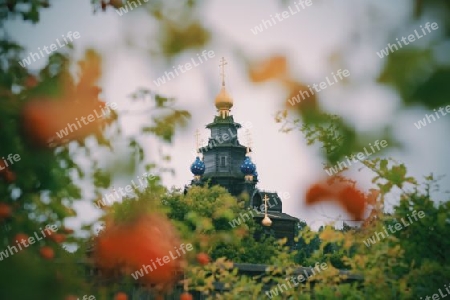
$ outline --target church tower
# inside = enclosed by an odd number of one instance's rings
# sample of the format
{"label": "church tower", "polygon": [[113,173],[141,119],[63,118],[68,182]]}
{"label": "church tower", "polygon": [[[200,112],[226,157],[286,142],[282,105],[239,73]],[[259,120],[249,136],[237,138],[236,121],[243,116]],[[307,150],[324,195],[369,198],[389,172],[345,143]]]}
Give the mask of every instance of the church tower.
{"label": "church tower", "polygon": [[[218,114],[214,118],[213,122],[205,126],[210,130],[211,134],[208,140],[208,145],[197,148],[198,156],[191,169],[195,176],[192,184],[202,184],[208,181],[213,185],[220,185],[226,188],[233,196],[237,196],[244,192],[252,195],[257,181],[256,166],[252,163],[249,156],[250,148],[241,145],[238,139],[238,131],[242,126],[234,121],[234,119],[230,112],[233,105],[233,100],[227,91],[225,85],[225,77],[224,68],[227,62],[222,58],[220,66],[221,67],[222,85],[221,89],[215,100],[215,104]],[[203,161],[199,158],[203,155]]]}
{"label": "church tower", "polygon": [[293,241],[296,231],[297,218],[282,213],[282,201],[276,192],[267,192],[259,190],[256,186],[258,182],[258,174],[256,168],[250,157],[252,150],[249,142],[246,147],[238,141],[238,131],[242,126],[234,121],[231,111],[233,104],[233,99],[226,90],[224,69],[227,64],[223,56],[220,63],[222,84],[219,94],[215,97],[215,105],[217,109],[217,114],[214,118],[213,122],[206,125],[211,133],[206,146],[200,146],[199,141],[199,135],[197,131],[197,156],[191,167],[191,172],[195,175],[190,185],[203,185],[209,182],[210,186],[219,185],[227,189],[231,195],[236,197],[246,192],[250,199],[249,207],[258,213],[252,214],[254,219],[261,224],[270,229],[277,238],[288,237],[288,245],[293,246]]}

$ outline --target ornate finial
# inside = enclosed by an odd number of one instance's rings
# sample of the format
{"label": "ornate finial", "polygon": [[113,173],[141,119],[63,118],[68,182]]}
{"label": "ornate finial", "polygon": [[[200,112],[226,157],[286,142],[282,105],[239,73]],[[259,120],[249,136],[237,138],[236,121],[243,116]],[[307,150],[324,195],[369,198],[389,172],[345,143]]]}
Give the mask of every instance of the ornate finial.
{"label": "ornate finial", "polygon": [[219,93],[216,97],[215,101],[215,105],[218,110],[219,114],[222,118],[228,117],[230,113],[230,109],[232,108],[233,104],[233,100],[227,92],[225,88],[225,72],[224,68],[227,63],[224,57],[222,57],[219,66],[221,69],[220,75],[222,76],[222,87]]}
{"label": "ornate finial", "polygon": [[250,150],[252,146],[252,138],[251,133],[249,129],[246,129],[245,135],[247,142],[247,155],[251,154],[250,153]]}
{"label": "ornate finial", "polygon": [[196,140],[196,156],[203,160],[203,156],[200,150],[201,147],[203,147],[203,139],[201,139],[201,135],[199,129],[197,129],[195,134]]}
{"label": "ornate finial", "polygon": [[220,74],[222,77],[222,86],[225,86],[225,65],[227,65],[227,63],[224,57],[222,57],[220,62],[219,67],[221,67],[221,71]]}
{"label": "ornate finial", "polygon": [[268,216],[267,211],[267,206],[268,208],[267,201],[270,199],[266,196],[268,195],[266,193],[264,198],[263,198],[265,205],[265,216],[263,220],[262,219],[262,224],[265,226],[271,226],[272,222]]}
{"label": "ornate finial", "polygon": [[199,152],[200,144],[200,134],[199,129],[197,129],[195,134],[196,140],[196,146],[197,152]]}

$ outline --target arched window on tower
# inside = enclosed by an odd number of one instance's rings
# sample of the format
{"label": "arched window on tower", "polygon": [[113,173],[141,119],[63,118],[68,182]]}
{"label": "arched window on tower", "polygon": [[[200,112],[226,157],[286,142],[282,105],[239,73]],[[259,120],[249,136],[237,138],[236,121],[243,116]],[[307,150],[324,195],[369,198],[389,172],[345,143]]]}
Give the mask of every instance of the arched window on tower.
{"label": "arched window on tower", "polygon": [[222,167],[226,167],[226,156],[222,156],[221,158],[220,165]]}

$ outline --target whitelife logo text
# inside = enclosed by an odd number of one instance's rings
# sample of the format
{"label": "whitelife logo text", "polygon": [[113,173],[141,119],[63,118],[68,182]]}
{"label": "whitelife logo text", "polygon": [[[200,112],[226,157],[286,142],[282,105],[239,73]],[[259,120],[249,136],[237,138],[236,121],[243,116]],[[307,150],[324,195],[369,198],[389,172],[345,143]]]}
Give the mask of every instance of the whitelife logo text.
{"label": "whitelife logo text", "polygon": [[56,39],[56,45],[55,43],[51,44],[50,45],[49,47],[45,46],[44,45],[42,51],[40,47],[38,47],[38,53],[30,52],[28,56],[24,59],[22,61],[19,61],[20,66],[24,68],[32,63],[31,59],[34,62],[39,59],[43,58],[45,56],[43,52],[43,51],[47,54],[45,55],[49,55],[53,52],[65,46],[70,43],[66,40],[69,39],[71,43],[75,39],[79,39],[81,34],[77,31],[73,32],[71,31],[70,30],[67,34],[67,38],[63,33],[62,37],[64,41],[64,43],[60,42],[59,38]]}
{"label": "whitelife logo text", "polygon": [[362,148],[364,149],[364,153],[360,152],[356,154],[356,159],[354,154],[350,155],[350,160],[347,155],[345,157],[347,161],[348,165],[347,165],[345,161],[341,161],[337,163],[334,167],[331,167],[325,170],[328,175],[331,176],[338,173],[344,169],[350,167],[353,161],[353,163],[357,163],[365,159],[370,156],[376,152],[374,148],[375,147],[379,151],[381,151],[380,144],[382,148],[384,148],[388,146],[388,144],[386,140],[381,140],[383,141],[376,140],[373,147],[371,143],[369,143],[369,147],[371,148],[372,152],[368,152],[366,147]]}
{"label": "whitelife logo text", "polygon": [[[185,254],[186,254],[186,249],[187,251],[191,251],[193,250],[193,246],[189,243],[185,245],[184,243],[180,245],[179,249],[175,248],[176,255],[173,254],[172,251],[173,250],[169,251],[170,257],[167,255],[162,258],[157,258],[156,261],[161,268],[164,264],[165,264],[169,263],[171,259],[174,260],[180,257]],[[158,266],[157,266],[153,260],[152,258],[151,261],[152,266],[150,265],[142,265],[141,269],[131,274],[132,277],[136,280],[139,278],[144,276],[144,270],[146,275],[149,271],[152,272],[152,271],[157,269]],[[179,250],[181,250],[184,254],[180,254]]]}
{"label": "whitelife logo text", "polygon": [[[101,200],[97,200],[94,204],[97,208],[101,208],[107,205],[111,204],[115,201],[118,201],[122,199],[122,197],[129,196],[133,191],[133,189],[147,188],[149,185],[148,181],[154,180],[157,176],[150,173],[149,175],[147,172],[142,175],[142,177],[138,176],[136,177],[140,183],[136,184],[134,180],[135,179],[131,180],[131,184],[125,186],[125,188],[119,187],[117,191],[114,187],[112,194],[107,192]],[[121,193],[119,195],[118,190]]]}
{"label": "whitelife logo text", "polygon": [[[2,160],[0,160],[0,171],[1,171],[14,164],[14,162],[17,162],[21,160],[21,158],[19,154],[14,154],[14,155],[10,153],[5,160],[5,157],[2,157]],[[8,163],[9,160],[9,165]]]}
{"label": "whitelife logo text", "polygon": [[[179,76],[180,76],[181,73],[185,73],[190,70],[194,67],[196,67],[200,65],[208,60],[208,58],[212,58],[215,57],[215,53],[211,50],[207,52],[206,50],[203,50],[202,54],[197,53],[197,59],[191,58],[192,66],[190,62],[185,63],[184,65],[180,64],[179,63],[177,67],[173,66],[173,71],[174,69],[175,74],[171,71],[166,71],[163,76],[157,78],[157,80],[153,80],[154,84],[158,87],[164,84],[172,79],[174,79]],[[199,63],[196,62],[198,61]]]}
{"label": "whitelife logo text", "polygon": [[[265,211],[265,204],[261,204],[259,208],[258,207],[248,208],[249,213],[250,212],[251,216],[246,213],[240,213],[238,217],[228,222],[232,228],[234,228],[240,225],[241,225],[242,221],[245,222],[249,220],[260,213],[266,212]],[[270,198],[267,202],[268,206],[269,209],[278,205],[278,201],[274,198]],[[288,192],[287,195],[285,199],[289,199],[290,196]],[[275,202],[272,206],[271,200],[275,200]]]}
{"label": "whitelife logo text", "polygon": [[[427,35],[427,33],[424,28],[420,25],[423,35],[421,35],[416,31],[418,30],[414,30],[415,36],[414,34],[410,34],[406,39],[406,37],[402,36],[400,40],[396,38],[397,43],[400,48],[402,48],[402,43],[399,41],[401,40],[405,46],[408,45],[416,40],[416,36],[418,40],[419,39]],[[393,44],[388,43],[387,47],[375,53],[381,58],[382,58],[399,49],[395,43]],[[431,32],[430,28],[434,30],[436,30],[439,28],[437,23],[435,22],[432,23],[428,22],[425,25],[426,30],[427,28],[428,33],[432,33]],[[405,40],[408,39],[409,43]]]}
{"label": "whitelife logo text", "polygon": [[278,23],[275,19],[276,18],[279,22],[282,22],[283,20],[288,18],[293,15],[297,14],[308,7],[312,5],[312,1],[310,0],[299,0],[298,2],[294,2],[295,10],[294,8],[293,10],[291,6],[288,6],[288,10],[283,11],[282,13],[277,13],[275,14],[275,18],[271,15],[269,20],[261,20],[262,22],[250,30],[255,35],[262,32],[270,27],[271,27]]}
{"label": "whitelife logo text", "polygon": [[301,283],[305,281],[309,278],[316,275],[315,269],[316,270],[318,275],[321,271],[325,271],[328,267],[327,263],[322,263],[321,262],[320,267],[318,262],[316,262],[315,267],[310,267],[311,273],[312,274],[308,274],[305,269],[303,272],[305,275],[301,274],[297,276],[297,281],[295,276],[291,276],[290,278],[286,278],[287,283],[289,287],[289,288],[284,284],[278,284],[275,288],[265,292],[267,296],[271,299],[275,296],[279,297],[278,296],[278,293],[282,294],[283,290],[287,291],[288,289],[293,288],[289,280],[290,279],[295,287],[296,287]]}
{"label": "whitelife logo text", "polygon": [[[414,124],[417,129],[421,129],[423,127],[427,126],[427,120],[429,125],[430,123],[436,121],[436,119],[434,115],[432,114],[428,115],[427,113],[424,118],[415,123]],[[447,115],[448,114],[446,113],[450,113],[450,105],[445,106],[446,114],[443,107],[440,107],[438,110],[441,114],[443,116]],[[435,114],[438,120],[439,119],[441,118],[435,108],[434,110]]]}
{"label": "whitelife logo text", "polygon": [[[83,116],[80,118],[83,124],[87,125],[92,122],[99,118],[103,118],[104,117],[110,113],[110,108],[114,110],[115,109],[117,108],[117,104],[114,102],[110,103],[106,103],[106,105],[107,109],[105,111],[100,105],[101,110],[103,114],[99,115],[96,109],[94,110],[95,116],[94,118],[94,114],[89,114],[87,117]],[[75,118],[75,120],[78,125],[78,126],[74,123],[67,123],[67,127],[66,127],[58,132],[56,132],[56,136],[60,139],[62,139],[66,136],[69,135],[69,129],[71,134],[72,133],[77,130],[83,127],[83,126],[78,119],[79,118]]]}
{"label": "whitelife logo text", "polygon": [[[379,241],[385,238],[390,235],[389,234],[385,227],[383,227],[385,235],[381,232],[377,232],[366,240],[364,243],[367,247],[369,247],[373,244],[374,245]],[[403,224],[406,227],[413,223],[408,213],[407,216],[410,223],[406,222],[403,217],[400,219],[402,224],[400,222],[398,222],[392,226],[393,225],[389,225],[388,228],[391,233],[392,234],[403,229],[402,225]],[[426,217],[424,211],[419,211],[418,213],[415,209],[412,213],[412,216],[416,222],[417,221],[418,221],[417,215],[420,218]],[[392,228],[395,227],[395,230]],[[375,239],[377,238],[378,240]]]}
{"label": "whitelife logo text", "polygon": [[[44,229],[40,228],[41,232],[41,238],[38,234],[38,232],[34,232],[34,238],[33,236],[29,236],[27,240],[25,239],[19,240],[21,241],[16,240],[16,246],[8,246],[7,249],[2,252],[0,250],[0,261],[9,257],[9,255],[13,256],[12,255],[19,252],[20,251],[22,251],[22,244],[24,248],[26,248],[33,244],[37,241],[44,239],[46,237],[46,233],[52,234],[51,231],[56,232],[57,232],[58,229],[56,225],[47,225]],[[16,250],[18,246],[19,250]],[[14,254],[13,252],[14,249]]]}
{"label": "whitelife logo text", "polygon": [[[128,9],[133,10],[139,6],[142,5],[141,0],[138,0],[137,0],[138,3],[135,2],[137,1],[131,1],[127,1],[125,5],[119,8],[119,10],[117,9],[114,10],[119,14],[119,16],[125,15],[124,14],[128,13]],[[142,0],[145,4],[146,3],[150,1],[149,0]],[[131,6],[134,5],[134,7]]]}
{"label": "whitelife logo text", "polygon": [[[323,81],[318,84],[314,83],[313,86],[313,90],[309,84],[308,86],[310,94],[307,90],[300,90],[298,94],[294,96],[290,99],[288,99],[288,101],[293,107],[296,103],[300,103],[301,101],[306,99],[314,95],[315,91],[317,93],[338,82],[337,76],[341,80],[343,80],[345,76],[346,77],[350,76],[350,74],[349,70],[345,69],[343,71],[340,69],[336,71],[336,76],[333,71],[332,74],[334,81],[330,80],[328,76],[325,78],[327,82]],[[302,99],[299,99],[301,95]]]}

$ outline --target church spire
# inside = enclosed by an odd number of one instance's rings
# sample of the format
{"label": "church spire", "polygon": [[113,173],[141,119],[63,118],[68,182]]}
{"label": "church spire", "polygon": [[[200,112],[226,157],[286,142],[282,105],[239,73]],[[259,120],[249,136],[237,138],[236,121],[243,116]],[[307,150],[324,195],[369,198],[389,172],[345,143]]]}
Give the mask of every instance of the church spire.
{"label": "church spire", "polygon": [[221,70],[220,74],[222,78],[222,87],[219,93],[216,97],[215,101],[215,105],[218,110],[219,114],[223,118],[228,117],[230,112],[230,110],[233,105],[233,100],[226,90],[225,87],[225,65],[227,65],[227,63],[224,57],[222,57],[219,66]]}
{"label": "church spire", "polygon": [[200,133],[198,129],[197,128],[195,136],[196,138],[196,143],[197,155],[195,160],[191,166],[191,171],[194,175],[194,180],[199,181],[204,173],[206,168],[201,156],[199,149],[200,149]]}
{"label": "church spire", "polygon": [[227,65],[227,63],[224,57],[222,57],[220,62],[219,67],[221,67],[221,71],[220,74],[222,78],[222,87],[225,87],[225,65]]}
{"label": "church spire", "polygon": [[267,193],[266,193],[263,200],[264,200],[265,211],[264,215],[265,215],[264,219],[262,221],[262,225],[267,227],[272,225],[272,221],[271,220],[268,216],[267,209],[268,208],[267,201],[270,199],[267,197]]}
{"label": "church spire", "polygon": [[245,135],[246,137],[247,148],[246,151],[246,155],[249,156],[251,151],[252,145],[252,139],[251,134],[249,129],[246,129]]}
{"label": "church spire", "polygon": [[195,134],[196,142],[195,140],[196,144],[196,148],[197,156],[199,156],[200,152],[201,143],[200,142],[200,135],[201,137],[199,130],[200,129],[197,129]]}

